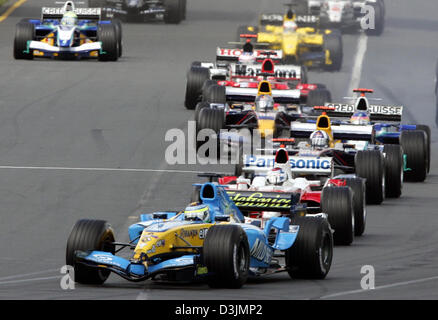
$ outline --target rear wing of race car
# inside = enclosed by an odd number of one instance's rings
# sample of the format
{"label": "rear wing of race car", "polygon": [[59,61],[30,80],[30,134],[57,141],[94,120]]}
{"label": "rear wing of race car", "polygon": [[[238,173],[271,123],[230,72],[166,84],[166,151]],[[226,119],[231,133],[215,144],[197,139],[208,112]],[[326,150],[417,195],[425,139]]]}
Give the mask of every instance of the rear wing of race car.
{"label": "rear wing of race car", "polygon": [[241,211],[267,211],[286,212],[293,211],[294,206],[298,204],[300,197],[300,193],[284,192],[266,192],[239,190],[225,190],[228,196]]}
{"label": "rear wing of race car", "polygon": [[[300,80],[302,75],[302,67],[297,65],[277,65],[277,63],[274,67],[274,71],[272,74],[272,76],[280,80]],[[231,70],[234,77],[255,77],[263,74],[263,68],[262,64],[247,65],[243,64],[236,64],[231,66]]]}
{"label": "rear wing of race car", "polygon": [[296,15],[295,23],[296,23],[298,27],[314,27],[314,26],[319,24],[320,20],[319,16],[315,15]]}
{"label": "rear wing of race car", "polygon": [[[331,131],[333,135],[333,139],[348,140],[360,140],[371,141],[373,132],[373,125],[357,125],[341,124],[339,125],[331,123]],[[291,137],[298,138],[309,138],[313,131],[317,130],[317,126],[316,123],[291,122],[291,127],[290,129]]]}
{"label": "rear wing of race car", "polygon": [[[225,90],[226,96],[228,101],[239,102],[253,102],[258,95],[259,90],[256,88],[229,87],[226,87]],[[299,104],[300,102],[301,93],[300,90],[292,89],[290,90],[272,90],[272,97],[276,103],[293,104]]]}
{"label": "rear wing of race car", "polygon": [[[216,61],[238,61],[239,57],[243,54],[243,48],[225,48],[217,47],[216,54]],[[258,62],[260,62],[267,58],[269,58],[275,61],[281,61],[283,58],[283,54],[282,50],[271,50],[267,51],[264,49],[254,49],[254,53]]]}
{"label": "rear wing of race car", "polygon": [[[298,156],[289,156],[289,162],[292,173],[303,174],[330,175],[333,169],[333,159],[330,157],[299,156]],[[243,155],[243,165],[242,170],[246,172],[253,172],[257,175],[264,175],[275,166],[275,155]]]}
{"label": "rear wing of race car", "polygon": [[[273,13],[264,13],[266,14],[261,14],[259,17],[259,22],[261,26],[265,26],[269,25],[276,26],[282,26],[284,22],[284,16],[283,14]],[[302,27],[313,26],[319,23],[320,20],[318,15],[309,15],[297,14],[294,21],[297,25],[298,27]]]}
{"label": "rear wing of race car", "polygon": [[[371,121],[389,121],[400,122],[402,118],[403,110],[403,106],[389,105],[368,105],[368,113],[369,111]],[[326,112],[328,116],[333,117],[349,118],[353,115],[356,110],[354,104],[336,103],[327,103],[323,106],[317,106],[313,109]]]}
{"label": "rear wing of race car", "polygon": [[[78,19],[85,20],[95,20],[99,21],[101,17],[101,8],[84,8],[73,8],[72,10],[78,17]],[[42,7],[41,20],[45,20],[50,19],[57,20],[61,19],[66,11],[66,6],[62,7]]]}

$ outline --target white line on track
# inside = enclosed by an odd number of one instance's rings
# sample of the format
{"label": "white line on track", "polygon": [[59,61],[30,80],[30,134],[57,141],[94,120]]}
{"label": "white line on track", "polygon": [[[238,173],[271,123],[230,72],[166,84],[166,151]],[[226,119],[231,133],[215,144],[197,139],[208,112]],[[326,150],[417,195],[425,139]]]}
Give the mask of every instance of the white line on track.
{"label": "white line on track", "polygon": [[385,289],[402,286],[420,283],[425,282],[438,280],[438,276],[433,276],[435,277],[431,277],[413,280],[395,283],[386,285],[378,286],[373,289],[367,290],[363,290],[363,289],[347,291],[331,294],[320,297],[320,299],[325,299],[343,296],[356,294],[363,293],[372,293],[373,291]]}
{"label": "white line on track", "polygon": [[62,277],[62,275],[56,275],[58,276],[45,277],[35,278],[19,280],[4,281],[0,281],[0,285],[9,284],[14,284],[28,282],[43,281],[47,280],[58,279]]}
{"label": "white line on track", "polygon": [[363,63],[365,55],[367,50],[367,46],[368,38],[366,34],[362,33],[359,38],[357,46],[357,49],[352,70],[352,72],[348,94],[351,95],[353,89],[358,88],[360,84]]}
{"label": "white line on track", "polygon": [[55,271],[60,272],[60,269],[49,269],[47,270],[46,270],[35,272],[24,274],[11,275],[11,276],[0,277],[0,281],[13,279],[18,278],[23,278],[40,274],[50,273],[55,272]]}
{"label": "white line on track", "polygon": [[131,168],[109,168],[77,167],[69,167],[35,166],[0,166],[0,170],[16,170],[20,169],[25,170],[44,170],[51,171],[49,170],[56,171],[94,171],[99,172],[97,171],[116,172],[145,172],[166,173],[180,173],[184,174],[189,173],[193,174],[202,173],[203,171],[168,169],[153,169]]}

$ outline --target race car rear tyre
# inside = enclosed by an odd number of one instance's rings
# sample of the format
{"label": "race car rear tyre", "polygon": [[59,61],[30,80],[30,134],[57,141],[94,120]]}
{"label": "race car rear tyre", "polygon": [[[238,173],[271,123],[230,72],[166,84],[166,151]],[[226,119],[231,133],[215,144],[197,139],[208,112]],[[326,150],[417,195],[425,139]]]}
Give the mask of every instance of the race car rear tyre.
{"label": "race car rear tyre", "polygon": [[373,7],[374,11],[374,28],[370,28],[365,30],[365,33],[369,36],[379,36],[383,33],[385,24],[385,11],[384,6],[383,6],[379,3],[376,3],[372,4],[368,4]]}
{"label": "race car rear tyre", "polygon": [[115,254],[115,247],[113,243],[115,240],[114,233],[110,225],[106,221],[100,220],[95,220],[83,219],[76,222],[71,232],[67,242],[66,255],[66,264],[74,267],[74,280],[79,283],[86,284],[102,284],[109,277],[110,271],[87,266],[76,262],[75,253],[77,251],[103,251]]}
{"label": "race car rear tyre", "polygon": [[191,110],[195,108],[199,98],[200,98],[201,94],[202,87],[205,81],[210,79],[210,73],[208,69],[192,65],[187,74],[186,90],[185,99],[185,107]]}
{"label": "race car rear tyre", "polygon": [[427,141],[427,145],[428,161],[428,165],[427,170],[428,174],[430,172],[431,146],[431,131],[429,126],[425,125],[416,125],[416,130],[424,131],[426,133]]}
{"label": "race car rear tyre", "polygon": [[33,50],[29,50],[27,53],[27,44],[29,40],[34,40],[35,36],[35,29],[34,24],[27,22],[20,22],[16,25],[16,29],[14,41],[14,59],[33,59]]}
{"label": "race car rear tyre", "polygon": [[120,58],[121,57],[123,52],[122,37],[122,24],[120,20],[116,18],[112,20],[112,24],[114,25],[116,30],[116,34],[118,45],[118,58]]}
{"label": "race car rear tyre", "polygon": [[119,54],[119,47],[117,38],[117,34],[116,27],[112,24],[100,24],[98,31],[98,41],[102,41],[102,53],[99,52],[98,61],[117,61]]}
{"label": "race car rear tyre", "polygon": [[328,223],[325,219],[314,217],[293,217],[291,225],[298,225],[299,229],[297,237],[293,245],[285,252],[286,268],[291,278],[324,279],[329,271],[331,266],[333,255],[333,236]]}
{"label": "race car rear tyre", "polygon": [[332,229],[334,229],[334,243],[338,245],[349,245],[353,242],[355,229],[355,218],[353,204],[353,191],[348,187],[326,187],[322,189],[321,200],[321,212],[328,214],[328,220]]}
{"label": "race car rear tyre", "polygon": [[367,150],[363,151],[359,151],[356,155],[355,160],[356,175],[365,179],[366,179],[366,198],[367,204],[380,204],[383,202],[385,195],[385,171],[384,160],[383,156],[381,152],[377,150]]}
{"label": "race car rear tyre", "polygon": [[205,101],[211,103],[225,104],[226,102],[226,97],[225,88],[226,87],[215,84],[211,84],[205,91],[205,95],[203,95],[203,101]]}
{"label": "race car rear tyre", "polygon": [[386,185],[385,190],[385,194],[387,198],[398,198],[402,195],[403,179],[403,151],[401,145],[395,145],[389,144],[384,146],[385,160],[385,179]]}
{"label": "race car rear tyre", "polygon": [[350,187],[353,193],[353,197],[352,199],[353,203],[354,217],[354,232],[355,236],[360,236],[364,233],[366,224],[366,191],[365,180],[361,178],[347,178],[346,181],[346,186]]}
{"label": "race car rear tyre", "polygon": [[414,182],[421,182],[425,180],[427,175],[428,162],[427,141],[426,132],[418,130],[414,130],[412,131],[402,131],[400,137],[400,142],[402,146],[404,153],[406,156],[406,163],[407,171],[404,172],[404,180]]}
{"label": "race car rear tyre", "polygon": [[207,281],[209,286],[215,288],[223,287],[224,288],[239,288],[247,281],[249,268],[250,252],[247,236],[243,229],[237,225],[215,225],[208,230],[203,247],[203,261],[208,270],[209,274]]}
{"label": "race car rear tyre", "polygon": [[324,35],[324,44],[323,46],[324,52],[329,51],[330,59],[332,62],[332,64],[326,64],[325,69],[329,71],[338,71],[342,68],[343,56],[343,48],[342,35],[335,32],[330,34]]}
{"label": "race car rear tyre", "polygon": [[320,106],[324,106],[326,102],[330,102],[331,100],[331,94],[329,90],[325,89],[321,89],[317,88],[319,89],[309,91],[307,99],[307,104],[309,107]]}
{"label": "race car rear tyre", "polygon": [[200,110],[204,108],[209,108],[210,106],[210,104],[206,102],[200,102],[196,105],[194,118],[196,122],[197,124],[198,122]]}
{"label": "race car rear tyre", "polygon": [[164,14],[164,22],[167,24],[179,24],[183,18],[183,9],[182,11],[183,4],[183,0],[164,0],[165,13]]}

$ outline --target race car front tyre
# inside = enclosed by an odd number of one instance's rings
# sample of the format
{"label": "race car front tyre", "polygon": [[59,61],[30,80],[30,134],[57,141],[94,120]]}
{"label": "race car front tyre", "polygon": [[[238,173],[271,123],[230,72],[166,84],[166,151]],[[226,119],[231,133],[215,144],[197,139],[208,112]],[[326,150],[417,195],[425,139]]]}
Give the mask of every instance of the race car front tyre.
{"label": "race car front tyre", "polygon": [[186,90],[185,99],[185,107],[188,109],[194,109],[201,95],[202,87],[205,81],[210,79],[210,73],[208,69],[200,67],[201,66],[192,65],[189,70],[187,74]]}
{"label": "race car front tyre", "polygon": [[194,118],[196,122],[197,124],[198,122],[200,110],[204,108],[209,108],[210,106],[210,104],[206,102],[199,102],[196,106],[195,111]]}
{"label": "race car front tyre", "polygon": [[226,87],[215,84],[211,84],[206,88],[204,93],[203,94],[203,101],[205,101],[211,103],[225,104],[226,102],[226,97],[225,88]]}
{"label": "race car front tyre", "polygon": [[404,154],[406,155],[406,170],[404,173],[404,180],[412,182],[421,182],[425,180],[427,175],[428,161],[428,156],[427,137],[425,131],[416,130],[411,131],[402,131],[400,137],[400,142],[402,146]]}
{"label": "race car front tyre", "polygon": [[298,225],[299,229],[297,237],[293,245],[285,252],[286,268],[291,278],[324,279],[329,271],[331,266],[333,255],[333,235],[326,219],[314,217],[297,217],[292,218],[291,225]]}
{"label": "race car front tyre", "polygon": [[212,129],[215,133],[219,133],[220,130],[224,128],[225,123],[224,122],[224,110],[222,109],[202,108],[199,114],[198,120],[197,131],[199,131],[203,129]]}
{"label": "race car front tyre", "polygon": [[384,159],[382,153],[378,150],[364,150],[357,153],[355,157],[355,161],[356,175],[362,178],[366,179],[366,200],[367,204],[380,204],[383,202],[385,195],[385,172]]}
{"label": "race car front tyre", "polygon": [[334,231],[334,243],[338,245],[350,245],[353,241],[354,238],[355,224],[353,204],[353,191],[348,187],[326,187],[322,189],[321,202],[321,211],[327,214],[330,225]]}
{"label": "race car front tyre", "polygon": [[307,103],[306,103],[309,107],[320,106],[324,106],[326,102],[330,102],[331,100],[331,94],[329,90],[325,89],[326,88],[320,89],[319,88],[308,92]]}
{"label": "race car front tyre", "polygon": [[[199,113],[198,120],[196,124],[197,129],[196,131],[197,133],[203,129],[211,129],[216,135],[225,127],[225,119],[224,110],[220,109],[202,108]],[[196,136],[196,150],[198,150],[200,146],[204,144],[207,141],[198,141]],[[220,141],[216,140],[217,151],[216,151],[219,157],[220,146],[219,142]],[[212,139],[212,136],[208,136],[206,140]],[[214,137],[217,139],[217,135]]]}
{"label": "race car front tyre", "polygon": [[115,26],[116,32],[116,36],[118,44],[118,58],[120,58],[121,57],[123,52],[122,37],[122,24],[120,20],[121,19],[116,18],[112,20],[112,24]]}
{"label": "race car front tyre", "polygon": [[385,196],[388,198],[398,198],[402,195],[403,179],[403,151],[401,145],[395,145],[389,144],[384,146],[385,160],[385,180],[386,184],[385,189]]}
{"label": "race car front tyre", "polygon": [[428,162],[427,171],[429,174],[430,169],[431,149],[431,131],[429,126],[425,125],[416,125],[416,130],[424,131],[426,134],[427,140],[427,144]]}
{"label": "race car front tyre", "polygon": [[164,14],[164,22],[167,24],[179,24],[183,18],[183,0],[164,0],[165,13]]}
{"label": "race car front tyre", "polygon": [[208,270],[209,274],[207,281],[209,286],[215,288],[240,288],[247,281],[249,268],[250,252],[247,236],[243,229],[239,225],[217,225],[213,226],[208,230],[203,247],[203,257],[204,263]]}
{"label": "race car front tyre", "polygon": [[14,41],[14,59],[33,59],[33,50],[28,50],[27,46],[28,42],[35,38],[35,29],[34,24],[27,22],[22,21],[16,25],[16,29]]}
{"label": "race car front tyre", "polygon": [[347,178],[346,181],[346,186],[350,187],[353,193],[353,197],[352,199],[353,203],[354,217],[354,232],[355,236],[360,236],[364,233],[366,224],[366,191],[365,180],[361,178]]}
{"label": "race car front tyre", "polygon": [[71,232],[67,242],[66,255],[66,264],[74,267],[74,281],[83,284],[102,284],[109,277],[110,271],[84,265],[76,262],[75,251],[103,251],[115,254],[115,247],[113,243],[115,239],[113,231],[111,227],[106,221],[100,220],[95,220],[83,219],[76,222]]}
{"label": "race car front tyre", "polygon": [[378,3],[372,3],[368,4],[371,5],[374,10],[374,26],[370,25],[368,29],[365,29],[365,33],[369,36],[379,36],[383,33],[385,24],[385,11],[384,6],[380,3],[376,2]]}
{"label": "race car front tyre", "polygon": [[119,47],[117,38],[117,34],[116,27],[112,24],[100,24],[98,31],[98,41],[102,41],[102,49],[99,53],[98,60],[101,61],[117,61],[119,54]]}
{"label": "race car front tyre", "polygon": [[209,88],[213,85],[217,85],[217,80],[209,80],[211,79],[204,81],[203,85],[202,86],[201,93],[202,97],[202,101],[208,101],[207,99]]}
{"label": "race car front tyre", "polygon": [[334,32],[334,33],[324,35],[324,44],[323,46],[324,52],[329,51],[329,57],[332,63],[325,65],[325,69],[329,71],[338,71],[341,69],[343,60],[343,49],[342,34]]}

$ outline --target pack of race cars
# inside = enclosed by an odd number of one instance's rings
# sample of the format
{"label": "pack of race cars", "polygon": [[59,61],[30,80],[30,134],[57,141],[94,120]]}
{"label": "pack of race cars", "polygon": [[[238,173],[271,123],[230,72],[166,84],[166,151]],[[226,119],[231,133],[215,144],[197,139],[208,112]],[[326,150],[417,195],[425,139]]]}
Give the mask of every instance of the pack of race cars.
{"label": "pack of race cars", "polygon": [[[425,181],[430,168],[430,130],[426,125],[402,124],[404,106],[372,104],[366,95],[374,92],[370,89],[356,88],[349,104],[333,102],[326,84],[308,82],[308,67],[338,72],[342,67],[343,54],[342,31],[358,29],[369,10],[374,11],[375,27],[364,31],[369,35],[380,35],[384,29],[385,6],[383,0],[311,0],[289,3],[285,14],[261,13],[258,26],[240,26],[237,31],[237,41],[216,49],[216,61],[195,61],[190,65],[186,81],[185,108],[193,110],[198,133],[204,130],[209,132],[204,141],[195,141],[197,150],[213,139],[220,147],[215,154],[220,157],[224,148],[238,157],[233,172],[228,175],[209,173],[200,175],[210,181],[194,185],[189,205],[179,211],[160,211],[141,215],[140,221],[129,226],[129,242],[116,242],[113,229],[106,221],[82,219],[75,224],[68,239],[66,253],[66,263],[74,267],[76,282],[87,284],[102,284],[112,272],[130,281],[161,279],[171,281],[203,279],[212,287],[240,288],[250,276],[260,276],[285,271],[293,278],[324,279],[332,264],[334,245],[349,245],[366,231],[367,204],[381,204],[385,198],[401,197],[404,181]],[[60,8],[43,8],[41,19],[27,19],[17,24],[14,42],[14,58],[31,60],[35,57],[66,58],[97,58],[102,61],[115,61],[122,56],[122,21],[139,21],[161,19],[166,23],[178,23],[186,17],[186,0],[135,1],[115,0],[89,0],[89,8],[75,7],[74,1],[68,1]],[[129,259],[115,254],[125,247],[133,251]],[[258,134],[262,142],[256,149],[246,133],[251,137]]]}

